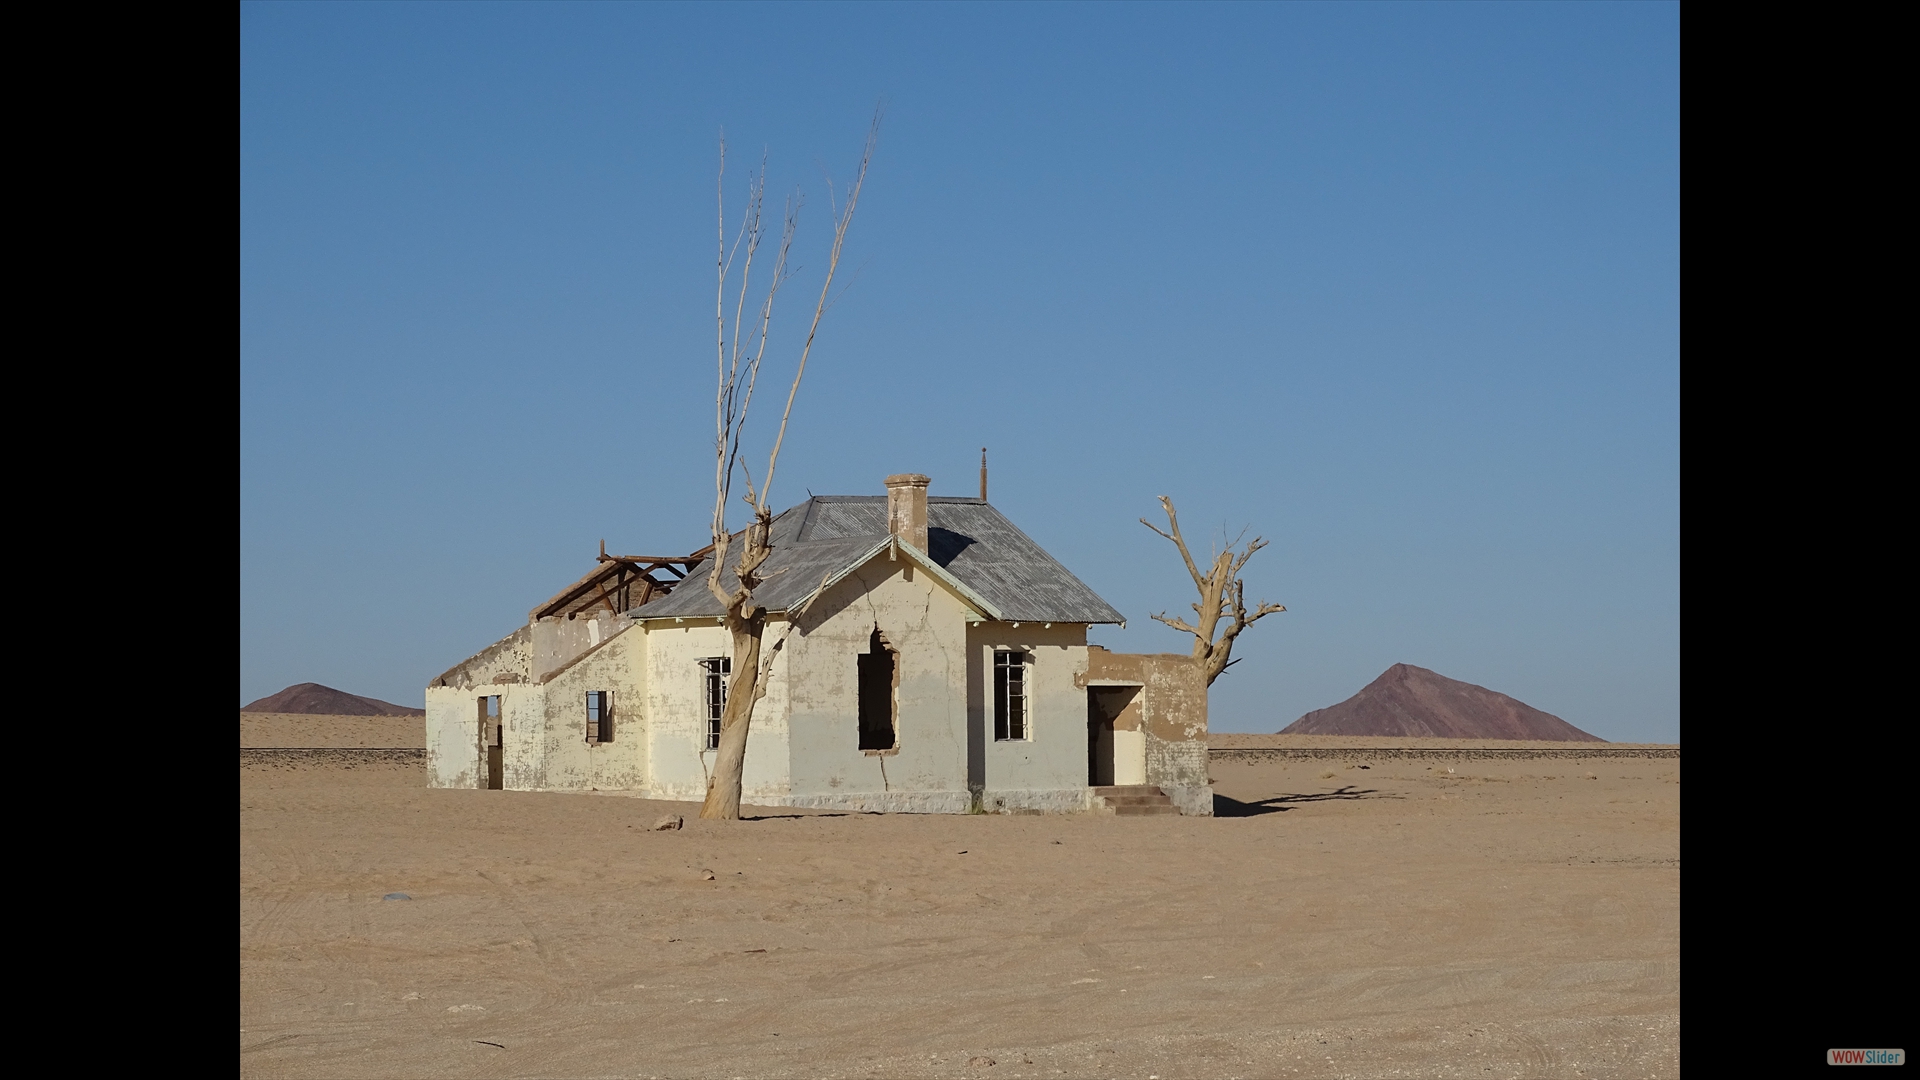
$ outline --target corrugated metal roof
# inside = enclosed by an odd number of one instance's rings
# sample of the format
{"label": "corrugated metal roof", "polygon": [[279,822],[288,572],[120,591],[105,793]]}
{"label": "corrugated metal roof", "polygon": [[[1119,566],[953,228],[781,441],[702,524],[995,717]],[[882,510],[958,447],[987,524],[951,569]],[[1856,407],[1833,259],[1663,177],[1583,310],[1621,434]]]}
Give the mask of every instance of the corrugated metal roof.
{"label": "corrugated metal roof", "polygon": [[[929,501],[929,558],[998,609],[1007,621],[1118,624],[1125,618],[989,504],[978,499],[931,497]],[[767,574],[779,573],[759,587],[756,598],[771,611],[786,611],[808,598],[825,580],[845,569],[887,537],[886,496],[817,496],[778,515],[773,526],[773,553],[764,567]],[[720,616],[725,612],[703,583],[710,566],[705,561],[689,572],[687,584],[631,613],[640,618]],[[735,580],[729,566],[722,578],[730,588]]]}

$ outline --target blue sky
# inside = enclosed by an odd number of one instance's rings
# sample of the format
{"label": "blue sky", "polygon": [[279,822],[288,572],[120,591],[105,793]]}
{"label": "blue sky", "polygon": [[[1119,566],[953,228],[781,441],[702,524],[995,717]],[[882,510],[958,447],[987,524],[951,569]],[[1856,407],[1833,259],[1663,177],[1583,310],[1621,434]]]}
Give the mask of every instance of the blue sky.
{"label": "blue sky", "polygon": [[1216,730],[1273,731],[1405,662],[1501,690],[1608,739],[1678,741],[1678,6],[1628,3],[1531,5],[510,5],[247,4],[241,8],[241,702],[308,680],[418,706],[428,679],[521,623],[530,608],[590,567],[595,550],[673,554],[701,547],[710,510],[715,139],[726,131],[733,196],[764,149],[774,193],[804,192],[797,279],[784,294],[768,378],[788,380],[829,241],[827,183],[847,180],[876,101],[887,102],[881,145],[842,265],[853,285],[824,321],[781,462],[776,504],[818,493],[879,494],[887,473],[927,472],[935,494],[974,495],[980,446],[992,448],[992,501],[1131,620],[1093,638],[1120,651],[1186,651],[1149,613],[1186,610],[1193,593],[1172,547],[1136,522],[1172,495],[1191,540],[1247,528],[1271,542],[1247,567],[1248,594],[1288,605],[1247,632],[1211,698]]}

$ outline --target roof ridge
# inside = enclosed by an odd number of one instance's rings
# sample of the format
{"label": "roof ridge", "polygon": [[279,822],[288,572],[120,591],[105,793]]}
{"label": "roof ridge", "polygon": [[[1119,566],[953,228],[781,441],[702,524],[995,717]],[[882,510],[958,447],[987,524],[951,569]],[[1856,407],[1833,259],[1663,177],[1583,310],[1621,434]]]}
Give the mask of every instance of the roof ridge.
{"label": "roof ridge", "polygon": [[[810,495],[806,503],[796,504],[794,509],[813,503],[856,502],[883,502],[889,497],[884,494],[839,495],[823,494]],[[927,501],[952,504],[991,505],[987,500],[970,496],[937,496],[929,495]]]}
{"label": "roof ridge", "polygon": [[[935,564],[998,609],[1011,621],[1121,623],[1126,619],[1051,552],[994,505],[973,497],[946,496],[929,498],[931,547],[952,559]],[[886,495],[811,495],[783,516],[766,572],[773,573],[756,597],[769,611],[781,611],[803,602],[824,577],[831,577],[867,548],[886,542],[888,532],[882,516]],[[673,593],[630,613],[636,619],[701,617],[720,613],[716,602],[700,589],[677,589]],[[708,561],[688,572],[691,579],[712,568]],[[950,529],[965,537],[956,547],[946,535]]]}
{"label": "roof ridge", "polygon": [[816,496],[811,496],[804,505],[805,509],[795,529],[795,542],[807,542],[811,528],[814,509],[820,498]]}

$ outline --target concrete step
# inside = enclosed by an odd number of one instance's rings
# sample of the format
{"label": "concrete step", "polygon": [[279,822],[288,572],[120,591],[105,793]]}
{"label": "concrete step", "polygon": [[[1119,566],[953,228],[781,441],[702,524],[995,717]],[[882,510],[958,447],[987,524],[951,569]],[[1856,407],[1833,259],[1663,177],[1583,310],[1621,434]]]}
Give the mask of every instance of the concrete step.
{"label": "concrete step", "polygon": [[1115,785],[1094,787],[1093,791],[1105,812],[1120,816],[1161,816],[1178,815],[1179,811],[1159,787],[1150,785]]}

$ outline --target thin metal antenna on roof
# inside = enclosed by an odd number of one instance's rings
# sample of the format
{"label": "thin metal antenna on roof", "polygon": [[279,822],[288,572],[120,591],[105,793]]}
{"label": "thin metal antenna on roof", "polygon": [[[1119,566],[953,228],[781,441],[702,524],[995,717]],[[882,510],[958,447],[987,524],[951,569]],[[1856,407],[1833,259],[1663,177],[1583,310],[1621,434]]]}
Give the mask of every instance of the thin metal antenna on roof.
{"label": "thin metal antenna on roof", "polygon": [[988,483],[987,448],[983,446],[982,453],[980,476],[980,498],[982,502],[986,502],[988,497]]}

